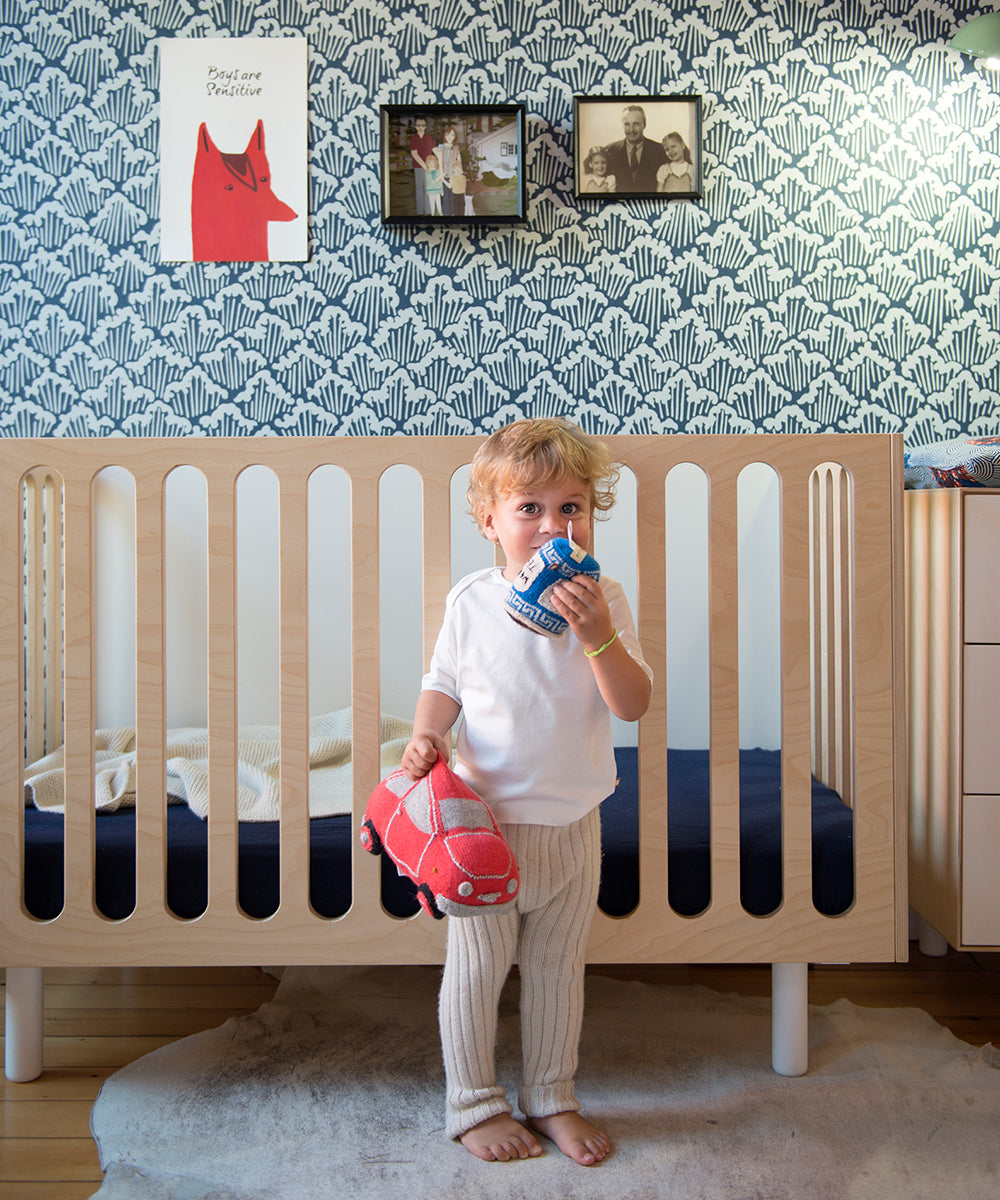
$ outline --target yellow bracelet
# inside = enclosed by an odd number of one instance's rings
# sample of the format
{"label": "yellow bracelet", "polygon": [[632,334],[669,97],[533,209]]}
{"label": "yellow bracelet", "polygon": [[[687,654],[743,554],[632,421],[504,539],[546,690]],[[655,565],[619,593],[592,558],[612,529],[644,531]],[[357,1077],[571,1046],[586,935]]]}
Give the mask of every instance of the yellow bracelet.
{"label": "yellow bracelet", "polygon": [[591,651],[585,649],[584,651],[585,655],[591,658],[595,657],[601,654],[612,645],[617,638],[618,634],[616,629],[608,641],[598,649]]}

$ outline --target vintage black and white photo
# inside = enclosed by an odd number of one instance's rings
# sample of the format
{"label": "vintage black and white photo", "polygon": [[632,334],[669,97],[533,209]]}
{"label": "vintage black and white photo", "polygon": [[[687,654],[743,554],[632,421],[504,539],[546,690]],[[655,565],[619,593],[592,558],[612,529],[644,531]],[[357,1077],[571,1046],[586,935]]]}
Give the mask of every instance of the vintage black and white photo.
{"label": "vintage black and white photo", "polygon": [[700,96],[675,95],[651,97],[588,96],[574,98],[575,194],[577,198],[609,200],[619,198],[656,196],[666,199],[699,199],[702,193],[701,104]]}

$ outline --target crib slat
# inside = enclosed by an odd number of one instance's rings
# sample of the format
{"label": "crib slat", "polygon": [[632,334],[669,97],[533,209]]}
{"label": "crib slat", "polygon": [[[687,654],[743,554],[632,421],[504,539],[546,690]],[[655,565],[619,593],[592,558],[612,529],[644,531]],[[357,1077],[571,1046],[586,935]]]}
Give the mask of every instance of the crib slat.
{"label": "crib slat", "polygon": [[43,492],[45,510],[45,533],[44,556],[45,586],[44,604],[46,645],[45,650],[45,706],[44,753],[50,753],[63,744],[63,696],[60,684],[64,669],[64,650],[62,550],[64,537],[63,496],[60,481],[47,471]]}
{"label": "crib slat", "polygon": [[[380,676],[379,661],[379,555],[372,550],[379,545],[379,506],[378,471],[366,472],[352,464],[351,483],[352,543],[352,614],[352,739],[353,829],[360,828],[368,798],[379,779]],[[376,861],[359,852],[352,839],[353,903],[363,920],[380,910],[379,874]]]}
{"label": "crib slat", "polygon": [[45,643],[45,472],[36,470],[27,474],[24,481],[25,505],[25,653],[27,661],[26,678],[26,717],[24,763],[30,764],[45,754],[45,676],[44,665]]}
{"label": "crib slat", "polygon": [[27,764],[62,746],[62,688],[46,682],[63,679],[62,574],[62,484],[47,468],[39,467],[27,473],[24,480],[25,522],[24,562],[26,586],[25,604],[26,714],[24,760]]}
{"label": "crib slat", "polygon": [[308,545],[308,477],[301,469],[280,474],[280,708],[280,854],[281,906],[307,915],[309,903],[309,774],[308,565],[301,550]]}
{"label": "crib slat", "polygon": [[64,472],[65,567],[64,588],[65,670],[64,676],[65,884],[65,909],[88,913],[94,911],[94,748],[95,710],[93,688],[94,669],[93,642],[93,475],[86,470]]}
{"label": "crib slat", "polygon": [[834,751],[837,764],[834,787],[842,796],[847,804],[853,807],[855,790],[854,765],[854,641],[853,637],[854,611],[853,548],[852,531],[854,527],[853,494],[850,475],[842,470],[838,470],[834,539],[836,558],[836,653],[834,661],[836,712],[833,735]]}
{"label": "crib slat", "polygon": [[21,482],[17,470],[7,472],[0,493],[0,580],[8,580],[15,586],[6,603],[0,603],[0,766],[0,913],[20,913],[24,833],[24,806],[22,796],[22,769],[24,754],[22,749],[21,700],[24,678],[24,656],[22,640],[22,623],[24,616],[22,576],[23,567]]}
{"label": "crib slat", "polygon": [[136,544],[135,548],[136,602],[136,909],[138,913],[162,912],[166,907],[165,869],[166,865],[165,669],[164,664],[165,642],[163,471],[154,468],[136,475]]}
{"label": "crib slat", "polygon": [[234,475],[225,460],[217,467],[206,470],[208,529],[208,754],[209,805],[208,898],[209,911],[234,912],[238,907],[237,875],[238,855],[236,766],[237,760],[237,699],[236,504]]}
{"label": "crib slat", "polygon": [[709,524],[710,618],[710,738],[711,880],[712,910],[734,914],[741,911],[739,889],[739,625],[738,547],[736,537],[738,471],[740,464],[721,464],[711,470]]}
{"label": "crib slat", "polygon": [[781,518],[781,694],[782,852],[783,882],[783,906],[796,911],[808,910],[812,905],[811,730],[810,709],[810,519],[808,474],[796,472],[782,475]]}
{"label": "crib slat", "polygon": [[637,630],[644,656],[654,675],[650,704],[639,725],[640,848],[639,875],[640,904],[662,910],[665,917],[668,910],[667,810],[669,803],[667,772],[667,690],[665,514],[665,472],[662,462],[653,457],[633,460],[629,464],[636,478],[637,489],[636,512],[637,529],[646,531],[643,554],[637,565],[638,603],[636,615]]}
{"label": "crib slat", "polygon": [[848,804],[853,804],[853,651],[848,637],[853,615],[851,476],[837,464],[825,464],[813,474],[810,502],[813,515],[813,565],[815,584],[813,595],[814,677],[813,701],[814,717],[814,770],[820,779],[839,792]]}
{"label": "crib slat", "polygon": [[829,543],[830,533],[828,472],[818,468],[811,478],[810,509],[812,518],[811,537],[812,561],[811,625],[813,678],[811,699],[813,738],[813,771],[822,782],[830,782],[829,740],[826,734],[829,724],[829,711],[827,665],[829,661],[829,648],[826,617],[828,601],[829,576],[828,563],[824,549]]}

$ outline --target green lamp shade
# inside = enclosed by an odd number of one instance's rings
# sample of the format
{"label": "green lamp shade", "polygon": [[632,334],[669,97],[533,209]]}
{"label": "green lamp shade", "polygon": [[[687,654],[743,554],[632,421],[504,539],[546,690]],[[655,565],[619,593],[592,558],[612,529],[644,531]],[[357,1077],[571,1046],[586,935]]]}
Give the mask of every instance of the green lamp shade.
{"label": "green lamp shade", "polygon": [[959,29],[949,43],[952,48],[974,56],[1000,59],[1000,12],[978,16]]}

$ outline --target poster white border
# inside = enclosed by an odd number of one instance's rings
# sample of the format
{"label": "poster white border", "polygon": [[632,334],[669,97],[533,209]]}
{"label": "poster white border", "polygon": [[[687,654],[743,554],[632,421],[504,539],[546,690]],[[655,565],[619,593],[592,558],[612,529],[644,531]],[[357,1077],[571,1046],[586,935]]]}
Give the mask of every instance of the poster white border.
{"label": "poster white border", "polygon": [[166,261],[191,261],[193,257],[191,227],[191,185],[199,126],[205,121],[211,139],[222,153],[243,153],[259,119],[264,123],[265,146],[275,193],[297,214],[295,220],[268,222],[268,261],[304,261],[308,257],[307,64],[306,38],[160,38],[160,192],[161,260]]}

